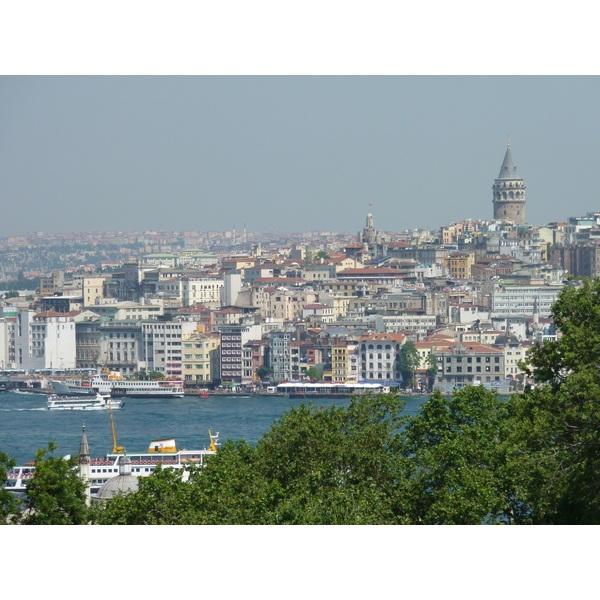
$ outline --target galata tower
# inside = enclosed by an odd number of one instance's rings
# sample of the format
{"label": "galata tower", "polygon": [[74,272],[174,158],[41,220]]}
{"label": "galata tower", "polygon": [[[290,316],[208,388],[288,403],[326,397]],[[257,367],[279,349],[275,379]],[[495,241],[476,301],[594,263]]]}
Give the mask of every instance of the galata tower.
{"label": "galata tower", "polygon": [[494,220],[511,221],[518,225],[525,225],[525,203],[526,199],[525,186],[523,181],[519,176],[511,154],[510,144],[508,140],[506,153],[501,167],[499,175],[493,186],[493,194]]}

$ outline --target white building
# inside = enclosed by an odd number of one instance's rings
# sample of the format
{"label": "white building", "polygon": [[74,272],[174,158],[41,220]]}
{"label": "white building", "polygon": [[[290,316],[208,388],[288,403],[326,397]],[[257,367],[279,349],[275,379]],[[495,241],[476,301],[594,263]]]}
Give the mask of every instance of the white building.
{"label": "white building", "polygon": [[182,301],[184,306],[191,306],[196,304],[200,304],[213,309],[220,308],[221,304],[221,289],[223,288],[224,282],[222,278],[205,275],[186,275],[181,278],[181,285]]}
{"label": "white building", "polygon": [[492,306],[491,307],[492,312],[496,314],[509,315],[514,314],[533,315],[534,311],[534,303],[537,303],[540,317],[546,317],[550,316],[550,310],[563,286],[508,286],[499,290],[492,292],[491,297]]}
{"label": "white building", "polygon": [[73,318],[60,313],[50,311],[39,313],[27,310],[18,313],[15,328],[15,367],[19,369],[33,370],[38,369],[74,369],[76,364],[76,330]]}
{"label": "white building", "polygon": [[15,321],[13,318],[5,317],[0,317],[0,369],[4,369],[15,368],[14,362],[15,360]]}

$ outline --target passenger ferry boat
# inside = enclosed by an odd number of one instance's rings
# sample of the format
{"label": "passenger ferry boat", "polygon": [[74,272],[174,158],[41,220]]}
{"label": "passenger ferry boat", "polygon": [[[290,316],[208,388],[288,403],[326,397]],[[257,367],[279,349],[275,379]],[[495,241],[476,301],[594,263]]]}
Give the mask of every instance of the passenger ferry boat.
{"label": "passenger ferry boat", "polygon": [[121,408],[125,405],[123,401],[111,398],[110,394],[104,394],[96,393],[95,396],[90,395],[68,396],[59,396],[55,394],[48,396],[47,403],[48,410],[95,410],[116,409]]}
{"label": "passenger ferry boat", "polygon": [[[183,480],[189,478],[189,472],[184,470],[188,465],[196,465],[203,466],[206,455],[216,454],[220,444],[218,440],[219,432],[213,434],[209,429],[210,447],[199,450],[189,450],[185,449],[177,450],[174,439],[156,440],[151,442],[147,452],[127,452],[127,456],[131,459],[133,475],[139,477],[149,476],[153,473],[158,464],[176,469],[184,469]],[[124,448],[117,448],[118,452],[113,451],[102,458],[91,458],[90,463],[90,490],[92,495],[96,494],[103,483],[119,474],[119,459],[123,454]],[[35,463],[28,463],[27,465],[14,467],[7,474],[5,485],[5,489],[13,492],[22,493],[26,491],[26,484],[33,476],[35,468]]]}
{"label": "passenger ferry boat", "polygon": [[96,374],[91,378],[68,379],[61,381],[52,380],[52,385],[57,392],[64,395],[73,394],[90,394],[94,393],[109,394],[115,397],[131,396],[140,397],[184,397],[183,381],[178,379],[152,380],[147,381],[137,380],[123,380],[117,372]]}
{"label": "passenger ferry boat", "polygon": [[302,381],[295,381],[293,382],[285,382],[277,386],[277,393],[288,394],[290,398],[310,398],[317,397],[340,398],[371,393],[375,394],[380,393],[389,393],[392,387],[377,383],[322,383],[320,382],[314,383]]}

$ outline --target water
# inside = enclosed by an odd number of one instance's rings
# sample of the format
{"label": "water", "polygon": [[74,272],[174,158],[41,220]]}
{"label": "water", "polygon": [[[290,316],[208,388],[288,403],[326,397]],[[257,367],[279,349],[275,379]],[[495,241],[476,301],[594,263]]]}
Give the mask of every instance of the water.
{"label": "water", "polygon": [[[219,441],[244,439],[254,445],[271,426],[273,422],[293,406],[298,406],[304,401],[284,396],[212,396],[206,399],[191,396],[177,399],[165,398],[125,399],[125,408],[113,411],[118,445],[123,446],[130,452],[147,450],[152,439],[175,438],[178,448],[199,449],[209,446],[208,429],[220,433]],[[52,440],[58,444],[58,455],[78,454],[83,420],[86,426],[86,432],[92,457],[101,456],[111,451],[113,446],[109,411],[48,411],[44,394],[22,394],[11,392],[0,392],[0,450],[15,458],[20,465],[33,460],[36,451]],[[349,406],[350,399],[333,399],[321,398],[314,401],[317,406]],[[407,397],[406,414],[415,414],[425,397]]]}

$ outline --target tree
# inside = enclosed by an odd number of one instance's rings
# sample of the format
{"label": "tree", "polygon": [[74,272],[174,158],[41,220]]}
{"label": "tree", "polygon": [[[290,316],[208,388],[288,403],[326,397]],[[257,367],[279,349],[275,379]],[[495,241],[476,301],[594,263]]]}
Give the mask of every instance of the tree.
{"label": "tree", "polygon": [[310,366],[306,371],[306,376],[310,379],[316,381],[320,381],[322,378],[322,372],[314,366]]}
{"label": "tree", "polygon": [[15,298],[19,296],[19,292],[15,290],[12,290],[5,293],[5,297],[6,299]]}
{"label": "tree", "polygon": [[156,379],[164,379],[164,374],[160,372],[156,371],[152,371],[148,372],[142,369],[142,370],[138,371],[133,374],[132,379],[137,380],[144,381]]}
{"label": "tree", "polygon": [[35,457],[35,468],[33,477],[26,485],[26,508],[21,523],[25,524],[46,525],[87,524],[91,515],[86,505],[86,484],[80,476],[77,457],[64,458],[51,455],[59,448],[51,441],[46,449],[39,449]]}
{"label": "tree", "polygon": [[553,320],[562,335],[557,341],[550,341],[532,348],[521,368],[536,381],[535,390],[528,386],[523,394],[512,396],[509,402],[510,417],[509,422],[511,451],[509,464],[516,489],[527,506],[528,523],[600,523],[600,387],[599,376],[600,354],[600,278],[593,281],[586,280],[578,287],[568,287],[561,292],[551,311]]}
{"label": "tree", "polygon": [[325,259],[329,259],[330,257],[325,251],[321,250],[315,254],[314,259],[317,260]]}
{"label": "tree", "polygon": [[453,396],[444,398],[438,390],[422,406],[414,417],[409,418],[402,436],[403,445],[398,469],[402,476],[398,479],[398,511],[403,517],[403,522],[413,524],[473,524],[507,522],[515,522],[514,498],[505,466],[505,448],[502,443],[507,411],[506,402],[480,385],[456,390]]}
{"label": "tree", "polygon": [[397,364],[403,380],[404,387],[408,387],[409,381],[412,388],[414,385],[415,371],[419,368],[421,361],[420,356],[415,346],[411,341],[406,341],[400,348],[397,355]]}
{"label": "tree", "polygon": [[226,442],[216,455],[208,456],[204,468],[191,470],[188,483],[181,480],[181,473],[169,469],[158,469],[149,478],[141,478],[138,492],[116,496],[99,509],[97,519],[102,524],[310,524],[398,523],[393,511],[395,468],[394,458],[398,451],[404,401],[394,394],[355,397],[348,408],[338,407],[318,408],[312,405],[293,408],[274,424],[254,448],[246,442]]}
{"label": "tree", "polygon": [[256,376],[263,381],[268,378],[272,375],[273,370],[265,365],[262,365],[256,369]]}
{"label": "tree", "polygon": [[426,366],[428,382],[429,391],[433,390],[436,375],[439,367],[437,357],[431,352],[427,357],[425,362]]}
{"label": "tree", "polygon": [[18,514],[20,509],[20,502],[14,494],[5,489],[3,485],[6,480],[7,473],[14,467],[16,463],[14,459],[9,457],[5,452],[0,451],[0,525],[12,522]]}
{"label": "tree", "polygon": [[277,523],[298,524],[388,524],[400,522],[395,510],[395,483],[398,478],[395,459],[400,447],[401,428],[405,420],[402,413],[405,402],[396,393],[359,396],[353,398],[349,407],[316,407],[312,404],[293,408],[275,423],[259,442],[256,448],[256,462],[258,470],[271,486],[273,497],[278,490],[278,505],[271,510],[277,518]]}

